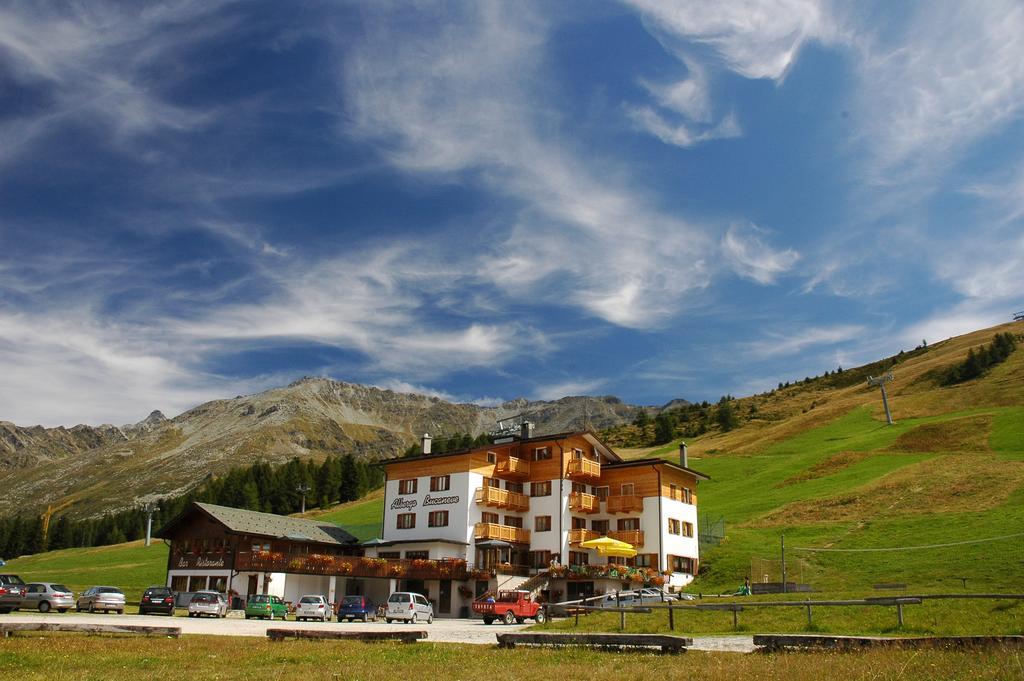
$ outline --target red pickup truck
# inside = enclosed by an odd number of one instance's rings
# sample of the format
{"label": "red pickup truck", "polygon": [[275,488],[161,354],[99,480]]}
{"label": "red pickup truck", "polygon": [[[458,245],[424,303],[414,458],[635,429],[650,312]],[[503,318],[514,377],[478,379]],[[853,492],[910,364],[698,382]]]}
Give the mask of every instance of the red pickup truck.
{"label": "red pickup truck", "polygon": [[490,624],[497,619],[502,620],[505,624],[522,623],[528,618],[532,618],[538,623],[543,623],[545,619],[545,612],[542,605],[532,600],[530,594],[525,591],[500,591],[497,598],[473,602],[473,612],[480,614],[485,624]]}

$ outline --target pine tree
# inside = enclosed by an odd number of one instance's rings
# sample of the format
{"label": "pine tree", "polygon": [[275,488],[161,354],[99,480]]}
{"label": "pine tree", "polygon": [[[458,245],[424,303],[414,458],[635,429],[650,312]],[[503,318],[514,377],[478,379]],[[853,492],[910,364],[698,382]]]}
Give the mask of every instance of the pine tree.
{"label": "pine tree", "polygon": [[716,421],[724,432],[731,431],[737,424],[736,418],[730,401],[721,401],[716,414]]}

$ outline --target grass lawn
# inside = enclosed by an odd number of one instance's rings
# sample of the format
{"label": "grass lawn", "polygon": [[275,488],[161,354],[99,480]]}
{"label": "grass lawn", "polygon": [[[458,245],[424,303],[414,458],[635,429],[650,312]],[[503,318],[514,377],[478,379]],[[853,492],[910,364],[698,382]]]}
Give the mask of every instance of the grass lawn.
{"label": "grass lawn", "polygon": [[340,525],[363,542],[380,536],[381,520],[383,513],[383,490],[378,490],[359,500],[336,506],[324,512],[315,512],[307,514],[308,517],[335,523]]}
{"label": "grass lawn", "polygon": [[37,634],[22,634],[0,641],[0,669],[12,679],[106,679],[115,680],[200,678],[214,680],[279,678],[369,680],[411,679],[464,680],[506,678],[595,680],[606,681],[611,678],[695,678],[726,681],[741,679],[774,679],[819,681],[822,677],[850,679],[1013,679],[1024,677],[1020,650],[904,652],[752,654],[690,652],[681,657],[642,653],[616,653],[574,649],[528,649],[502,650],[488,646],[420,643],[416,644],[296,641],[276,642],[243,638],[200,636],[173,639]]}
{"label": "grass lawn", "polygon": [[[733,613],[726,611],[703,611],[687,610],[674,612],[674,631],[669,628],[668,611],[655,608],[652,613],[626,613],[625,631],[632,633],[715,634],[740,632],[751,633],[821,633],[855,635],[1024,635],[1024,602],[1017,600],[924,600],[920,605],[904,605],[904,626],[899,628],[895,606],[819,606],[812,608],[812,624],[808,627],[805,607],[754,607],[758,601],[799,601],[807,598],[809,594],[793,594],[729,599],[702,599],[699,603],[739,603],[747,607],[738,616],[738,628],[733,627]],[[573,617],[532,627],[539,630],[620,632],[620,615],[616,613],[592,613],[580,617],[578,626]],[[810,594],[813,600],[861,599],[865,594]]]}
{"label": "grass lawn", "polygon": [[144,589],[152,585],[163,585],[166,581],[167,547],[161,540],[154,540],[150,547],[145,547],[142,540],[110,546],[60,550],[18,558],[7,562],[4,571],[19,574],[26,582],[41,581],[59,582],[69,587],[77,594],[93,585],[108,585],[120,587],[126,593],[127,611],[134,611]]}

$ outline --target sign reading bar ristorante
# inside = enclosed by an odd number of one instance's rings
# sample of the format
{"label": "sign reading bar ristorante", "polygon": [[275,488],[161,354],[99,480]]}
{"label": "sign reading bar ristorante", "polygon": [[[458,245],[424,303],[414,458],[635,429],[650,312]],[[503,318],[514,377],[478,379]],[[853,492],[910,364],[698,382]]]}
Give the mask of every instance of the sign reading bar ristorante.
{"label": "sign reading bar ristorante", "polygon": [[216,556],[212,557],[204,556],[195,556],[193,559],[185,556],[179,556],[176,567],[180,569],[195,568],[224,568],[226,564],[224,556]]}
{"label": "sign reading bar ristorante", "polygon": [[[440,497],[431,497],[428,493],[423,500],[423,506],[437,506],[458,504],[461,497],[457,495]],[[394,499],[390,507],[391,510],[411,510],[417,507],[419,503],[416,499],[399,497]]]}

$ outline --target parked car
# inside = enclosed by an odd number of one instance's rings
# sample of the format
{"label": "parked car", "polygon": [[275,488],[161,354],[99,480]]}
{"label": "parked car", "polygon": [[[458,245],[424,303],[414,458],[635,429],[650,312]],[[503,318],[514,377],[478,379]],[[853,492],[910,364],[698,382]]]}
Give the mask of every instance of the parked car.
{"label": "parked car", "polygon": [[389,596],[385,619],[389,623],[395,620],[403,620],[412,623],[424,620],[429,624],[433,622],[433,606],[420,594],[409,592],[395,592]]}
{"label": "parked car", "polygon": [[55,608],[59,613],[64,613],[75,605],[73,592],[67,587],[58,583],[28,583],[26,595],[21,604],[22,609],[36,609],[43,614]]}
{"label": "parked car", "polygon": [[288,609],[286,604],[278,596],[268,595],[253,595],[246,604],[245,613],[246,620],[255,617],[268,619],[272,620],[278,617],[282,619],[287,619]]}
{"label": "parked car", "polygon": [[11,574],[0,574],[0,613],[8,613],[12,611],[17,610],[21,607],[27,588],[25,583],[19,576]]}
{"label": "parked car", "polygon": [[144,591],[141,597],[139,605],[139,614],[143,615],[155,613],[160,613],[173,616],[175,611],[174,593],[169,587],[163,586],[151,586]]}
{"label": "parked car", "polygon": [[644,588],[639,590],[620,591],[617,595],[613,592],[607,594],[601,602],[604,607],[613,607],[617,604],[626,607],[676,601],[679,596],[666,593],[654,588]]}
{"label": "parked car", "polygon": [[497,598],[474,602],[472,606],[474,612],[480,614],[485,624],[490,624],[496,620],[500,620],[509,625],[516,623],[522,623],[528,618],[532,618],[538,623],[543,623],[545,619],[545,612],[539,603],[532,600],[529,592],[512,590],[499,591]]}
{"label": "parked car", "polygon": [[365,622],[369,620],[376,621],[377,615],[377,606],[375,602],[365,596],[359,595],[349,595],[344,597],[338,608],[337,617],[339,622],[344,620],[351,621],[356,619],[360,619]]}
{"label": "parked car", "polygon": [[102,610],[106,613],[113,611],[123,615],[125,604],[125,595],[119,588],[108,586],[93,586],[81,594],[76,601],[76,609],[79,613],[84,610],[91,612]]}
{"label": "parked car", "polygon": [[228,604],[226,599],[220,592],[197,592],[192,597],[187,607],[188,617],[199,617],[203,615],[209,615],[222,618],[226,617],[228,608]]}
{"label": "parked car", "polygon": [[330,621],[332,614],[332,609],[326,597],[322,595],[314,594],[308,594],[301,597],[298,602],[295,609],[295,616],[297,621],[312,620],[319,620],[325,622]]}

